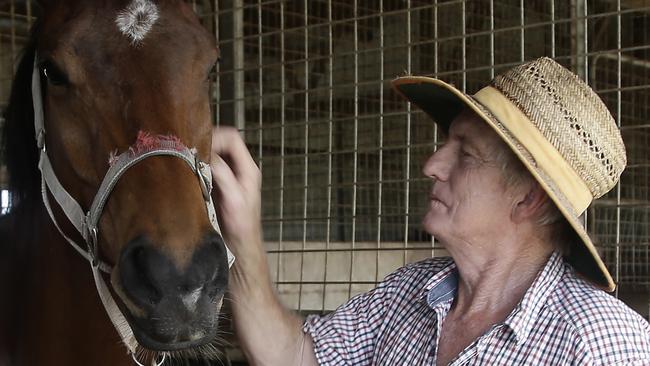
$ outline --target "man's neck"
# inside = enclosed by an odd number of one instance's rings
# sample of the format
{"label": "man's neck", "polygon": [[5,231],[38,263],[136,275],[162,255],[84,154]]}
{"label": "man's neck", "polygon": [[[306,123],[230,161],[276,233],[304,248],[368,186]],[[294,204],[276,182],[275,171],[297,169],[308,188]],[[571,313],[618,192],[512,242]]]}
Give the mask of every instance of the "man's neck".
{"label": "man's neck", "polygon": [[534,237],[527,238],[515,238],[515,243],[505,240],[498,243],[486,243],[480,246],[473,246],[475,250],[471,251],[450,252],[455,261],[458,268],[459,276],[458,290],[451,311],[457,315],[465,315],[470,317],[474,314],[508,314],[522,298],[548,260],[553,251],[553,246]]}
{"label": "man's neck", "polygon": [[499,241],[491,243],[464,242],[458,243],[449,243],[447,247],[456,263],[459,275],[458,290],[451,307],[443,322],[437,352],[437,365],[446,365],[466,347],[496,324],[504,321],[521,300],[552,253],[552,247],[534,238],[518,238],[526,241],[508,241],[501,237]]}

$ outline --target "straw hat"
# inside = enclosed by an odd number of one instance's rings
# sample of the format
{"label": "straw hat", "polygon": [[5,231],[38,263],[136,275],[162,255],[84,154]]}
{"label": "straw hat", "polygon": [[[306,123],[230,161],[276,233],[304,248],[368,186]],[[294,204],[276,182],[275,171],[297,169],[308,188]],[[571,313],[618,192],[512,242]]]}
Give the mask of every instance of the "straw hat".
{"label": "straw hat", "polygon": [[616,287],[613,280],[579,218],[594,199],[602,196],[616,185],[626,164],[626,153],[619,129],[605,105],[595,92],[574,74],[549,58],[541,58],[516,67],[496,77],[490,84],[471,96],[440,80],[427,77],[410,76],[397,78],[393,82],[393,87],[408,100],[417,105],[446,131],[452,120],[465,108],[471,109],[487,122],[511,148],[555,203],[585,245],[574,245],[566,258],[576,270],[601,288],[611,291]]}

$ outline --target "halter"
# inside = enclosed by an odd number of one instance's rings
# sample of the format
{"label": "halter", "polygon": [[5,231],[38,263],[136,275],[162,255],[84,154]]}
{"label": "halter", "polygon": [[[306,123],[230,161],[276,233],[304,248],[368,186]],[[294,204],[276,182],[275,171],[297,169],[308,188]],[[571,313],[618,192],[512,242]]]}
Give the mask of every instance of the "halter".
{"label": "halter", "polygon": [[[221,232],[210,193],[212,188],[212,178],[209,165],[199,159],[196,149],[190,149],[183,145],[174,144],[168,141],[161,141],[153,148],[142,151],[130,149],[114,158],[94,198],[89,211],[85,214],[78,202],[65,190],[55,174],[48,156],[46,148],[41,86],[37,55],[35,55],[32,77],[32,93],[36,142],[40,152],[38,167],[41,173],[41,189],[44,205],[54,225],[65,240],[90,263],[96,287],[106,311],[136,364],[141,365],[135,356],[137,344],[132,329],[119,309],[109,290],[105,281],[100,272],[110,273],[112,269],[110,265],[100,260],[98,254],[98,223],[105,205],[113,189],[120,178],[130,167],[149,157],[162,155],[176,157],[184,160],[198,178],[209,219],[215,231],[221,236]],[[48,189],[69,220],[84,239],[87,249],[84,249],[62,231],[54,216],[47,193]],[[229,269],[235,258],[225,243]],[[161,365],[165,360],[167,354],[163,353],[162,359],[156,365]]]}

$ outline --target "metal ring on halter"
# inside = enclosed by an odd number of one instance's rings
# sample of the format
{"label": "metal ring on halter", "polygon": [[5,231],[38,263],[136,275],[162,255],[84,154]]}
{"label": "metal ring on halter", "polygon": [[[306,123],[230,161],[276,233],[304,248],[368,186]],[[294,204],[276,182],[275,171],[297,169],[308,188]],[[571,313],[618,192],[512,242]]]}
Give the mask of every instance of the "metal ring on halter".
{"label": "metal ring on halter", "polygon": [[91,228],[89,231],[89,239],[88,243],[90,248],[89,249],[89,253],[92,257],[91,256],[92,262],[92,266],[95,266],[94,267],[98,265],[98,252],[97,237],[98,235],[97,228]]}
{"label": "metal ring on halter", "polygon": [[[198,176],[201,190],[205,201],[209,201],[210,197],[211,189],[208,179],[203,173],[202,166],[202,162],[199,160],[198,153],[195,157],[195,165],[196,173]],[[212,179],[210,174],[209,179]]]}
{"label": "metal ring on halter", "polygon": [[[152,359],[152,365],[159,366],[161,366],[165,361],[167,356],[166,353],[161,354],[163,355],[162,359],[159,361],[153,361]],[[143,364],[136,358],[135,354],[132,353],[132,358],[134,361],[138,366],[147,366]],[[153,363],[156,362],[155,364]]]}
{"label": "metal ring on halter", "polygon": [[45,140],[45,132],[44,130],[40,130],[38,133],[37,140],[37,147],[43,151],[45,152],[46,151]]}

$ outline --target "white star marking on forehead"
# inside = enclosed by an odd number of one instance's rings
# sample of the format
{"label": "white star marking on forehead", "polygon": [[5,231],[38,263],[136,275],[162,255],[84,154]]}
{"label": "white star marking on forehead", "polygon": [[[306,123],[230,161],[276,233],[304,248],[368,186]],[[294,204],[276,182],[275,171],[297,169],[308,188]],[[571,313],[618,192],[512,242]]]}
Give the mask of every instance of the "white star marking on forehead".
{"label": "white star marking on forehead", "polygon": [[137,44],[146,36],[159,17],[158,7],[150,0],[133,0],[124,10],[120,11],[116,19],[116,24],[122,33],[131,39],[132,43]]}

